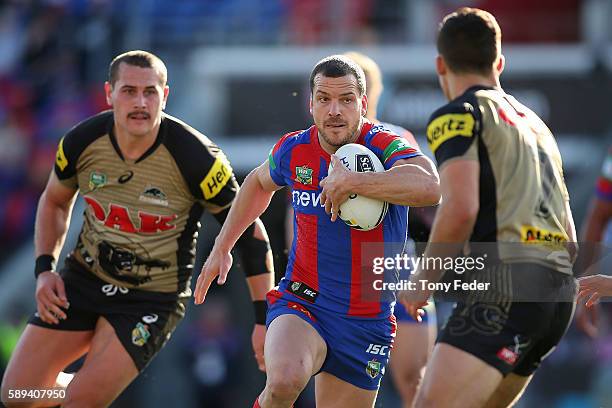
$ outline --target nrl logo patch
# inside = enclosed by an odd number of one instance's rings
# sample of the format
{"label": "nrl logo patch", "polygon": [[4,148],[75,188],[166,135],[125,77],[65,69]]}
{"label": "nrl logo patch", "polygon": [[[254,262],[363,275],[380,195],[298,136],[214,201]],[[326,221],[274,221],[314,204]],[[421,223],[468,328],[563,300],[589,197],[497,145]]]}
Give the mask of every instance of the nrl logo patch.
{"label": "nrl logo patch", "polygon": [[89,183],[89,187],[92,191],[103,186],[107,183],[107,178],[106,174],[94,171],[90,174]]}
{"label": "nrl logo patch", "polygon": [[140,322],[138,322],[136,326],[132,331],[132,343],[137,346],[141,347],[147,342],[151,335],[149,331],[148,326]]}
{"label": "nrl logo patch", "polygon": [[168,206],[167,195],[160,189],[156,187],[151,186],[147,186],[144,191],[140,195],[139,200],[145,202],[158,205],[164,206]]}
{"label": "nrl logo patch", "polygon": [[305,165],[304,166],[300,166],[296,167],[295,171],[296,173],[296,181],[297,181],[302,184],[307,185],[311,185],[312,183],[312,174],[313,170]]}
{"label": "nrl logo patch", "polygon": [[379,374],[381,369],[381,363],[375,359],[368,361],[366,368],[366,372],[372,379],[376,378]]}
{"label": "nrl logo patch", "polygon": [[293,282],[291,286],[292,291],[296,291],[300,288],[301,284],[300,282]]}

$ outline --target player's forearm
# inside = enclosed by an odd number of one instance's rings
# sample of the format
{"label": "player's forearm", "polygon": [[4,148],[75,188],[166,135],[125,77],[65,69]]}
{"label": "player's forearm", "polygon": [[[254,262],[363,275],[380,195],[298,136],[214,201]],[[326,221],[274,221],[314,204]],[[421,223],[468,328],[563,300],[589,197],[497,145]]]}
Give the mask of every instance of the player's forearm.
{"label": "player's forearm", "polygon": [[42,194],[38,204],[35,226],[35,255],[38,256],[44,254],[53,255],[56,259],[58,258],[67,233],[70,220],[71,211],[74,200],[72,200],[68,203],[60,205],[50,200],[45,192]]}
{"label": "player's forearm", "polygon": [[[247,283],[252,301],[262,300],[266,300],[266,294],[273,288],[274,284],[274,273],[269,273],[260,275],[248,277],[247,279]],[[272,259],[270,251],[270,260]]]}
{"label": "player's forearm", "polygon": [[264,225],[260,219],[256,219],[252,229],[248,228],[240,239],[237,241],[236,246],[239,251],[243,269],[244,270],[252,301],[264,300],[268,291],[272,289],[274,281],[274,269],[272,252],[270,248],[268,236]]}
{"label": "player's forearm", "polygon": [[[473,229],[477,215],[477,208],[467,208],[452,202],[448,201],[442,203],[438,209],[427,246],[424,254],[424,258],[440,258],[453,257],[457,255],[466,241],[468,241]],[[430,281],[438,281],[444,272],[444,270],[420,270],[414,275],[413,279],[417,280],[422,279],[426,279]],[[437,265],[436,261],[428,264]]]}
{"label": "player's forearm", "polygon": [[[611,216],[612,204],[604,202],[595,197],[592,201],[589,207],[584,226],[581,233],[581,240],[583,243],[580,250],[580,256],[577,270],[579,276],[585,273],[589,275],[597,273],[598,269],[597,262],[600,256],[600,247],[596,244],[602,240],[607,223]],[[594,265],[596,268],[589,268]]]}
{"label": "player's forearm", "polygon": [[582,232],[582,241],[589,242],[601,242],[607,222],[612,217],[612,204],[603,202],[596,197],[591,203],[586,217],[585,226]]}
{"label": "player's forearm", "polygon": [[437,205],[440,200],[440,190],[439,181],[437,175],[432,174],[419,165],[409,164],[402,164],[383,172],[351,173],[351,184],[350,191],[357,194],[389,202],[395,204],[419,207]]}
{"label": "player's forearm", "polygon": [[231,207],[227,218],[215,242],[216,246],[227,251],[231,250],[244,232],[265,210],[268,206],[272,197],[273,193],[265,190],[261,185],[256,175],[254,170],[248,175],[243,184]]}
{"label": "player's forearm", "polygon": [[443,201],[438,210],[430,235],[429,243],[465,243],[469,238],[475,224],[478,208],[467,208],[459,203],[455,203],[450,201]]}

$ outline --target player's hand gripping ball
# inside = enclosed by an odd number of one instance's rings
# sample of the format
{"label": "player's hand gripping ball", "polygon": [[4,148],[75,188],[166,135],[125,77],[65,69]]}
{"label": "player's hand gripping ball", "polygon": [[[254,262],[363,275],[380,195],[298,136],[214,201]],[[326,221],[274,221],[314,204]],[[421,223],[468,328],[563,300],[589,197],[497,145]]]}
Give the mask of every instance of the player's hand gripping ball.
{"label": "player's hand gripping ball", "polygon": [[[351,227],[363,231],[367,231],[375,228],[381,223],[388,211],[388,203],[383,201],[368,197],[355,194],[351,194],[347,200],[339,206],[339,210],[338,217]],[[379,158],[370,150],[365,146],[351,143],[343,146],[338,149],[335,154],[340,160],[349,170],[359,172],[381,172],[385,170]],[[330,164],[328,172],[332,171],[334,165]]]}

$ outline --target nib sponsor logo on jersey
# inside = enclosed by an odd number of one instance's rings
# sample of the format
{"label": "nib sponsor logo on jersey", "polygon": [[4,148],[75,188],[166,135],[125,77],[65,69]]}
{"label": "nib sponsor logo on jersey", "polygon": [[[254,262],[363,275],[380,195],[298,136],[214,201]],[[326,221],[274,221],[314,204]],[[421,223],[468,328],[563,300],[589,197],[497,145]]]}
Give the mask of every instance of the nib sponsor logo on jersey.
{"label": "nib sponsor logo on jersey", "polygon": [[108,213],[98,201],[91,197],[85,196],[84,198],[92,211],[96,219],[101,222],[107,227],[117,229],[124,232],[135,233],[156,233],[165,231],[175,229],[177,225],[169,224],[177,218],[177,214],[165,215],[153,214],[141,211],[137,213],[141,224],[137,227],[130,217],[128,208],[117,204],[109,203],[109,209]]}

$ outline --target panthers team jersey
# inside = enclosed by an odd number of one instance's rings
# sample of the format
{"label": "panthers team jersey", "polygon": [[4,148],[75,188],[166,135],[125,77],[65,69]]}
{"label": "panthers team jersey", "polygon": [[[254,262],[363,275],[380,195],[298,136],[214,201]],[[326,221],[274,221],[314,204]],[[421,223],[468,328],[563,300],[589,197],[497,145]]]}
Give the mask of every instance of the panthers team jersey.
{"label": "panthers team jersey", "polygon": [[[388,318],[395,300],[393,293],[373,291],[372,282],[373,278],[371,256],[385,256],[383,243],[395,243],[395,248],[405,243],[407,232],[407,206],[389,205],[388,213],[379,226],[369,231],[361,231],[351,228],[339,219],[335,223],[331,221],[321,202],[319,182],[327,176],[330,156],[320,145],[316,125],[306,130],[290,133],[281,138],[273,148],[269,157],[270,176],[278,186],[289,186],[294,212],[294,235],[285,276],[280,282],[279,289],[281,293],[303,294],[302,299],[313,303],[318,307],[343,315],[366,318]],[[356,143],[363,145],[375,153],[387,170],[397,161],[422,155],[397,135],[386,132],[383,127],[365,121]],[[307,290],[299,289],[304,284]]]}
{"label": "panthers team jersey", "polygon": [[203,209],[207,207],[221,208],[229,205],[235,197],[237,186],[231,167],[221,150],[204,135],[173,117],[163,114],[156,141],[137,161],[131,161],[123,158],[113,131],[114,121],[112,111],[105,111],[77,125],[61,139],[56,156],[55,173],[64,185],[78,190],[87,204],[83,225],[76,248],[70,255],[102,280],[120,287],[188,296],[190,292],[190,282],[195,256],[195,239]]}
{"label": "panthers team jersey", "polygon": [[[427,140],[441,171],[448,162],[459,159],[478,161],[480,166],[479,187],[479,210],[471,238],[471,242],[485,242],[496,243],[497,253],[495,257],[505,262],[534,262],[565,273],[572,273],[567,268],[569,256],[565,246],[569,236],[568,221],[565,204],[569,197],[564,181],[561,156],[554,137],[546,125],[535,113],[501,90],[476,85],[431,115],[427,130]],[[510,245],[498,243],[519,243]]]}

